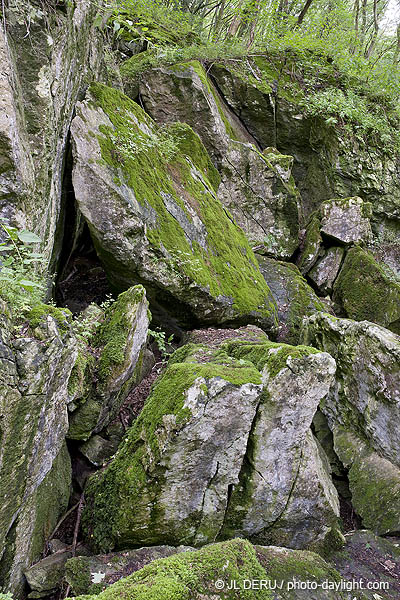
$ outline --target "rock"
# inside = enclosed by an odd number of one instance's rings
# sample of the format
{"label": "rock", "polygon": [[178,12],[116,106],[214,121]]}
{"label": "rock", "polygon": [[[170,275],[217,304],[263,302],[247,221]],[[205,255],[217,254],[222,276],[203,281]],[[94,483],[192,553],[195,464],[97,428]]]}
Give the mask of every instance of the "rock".
{"label": "rock", "polygon": [[258,255],[257,258],[261,272],[267,283],[275,300],[278,310],[279,327],[278,330],[278,340],[292,344],[297,344],[299,340],[299,334],[301,325],[304,316],[308,316],[318,311],[326,311],[326,308],[309,285],[307,283],[296,266],[289,263],[279,262],[267,257],[262,257]]}
{"label": "rock", "polygon": [[0,143],[0,213],[14,224],[36,231],[44,241],[42,250],[54,269],[61,250],[63,223],[66,199],[63,195],[63,176],[69,142],[69,130],[76,102],[84,87],[89,73],[96,74],[100,71],[102,42],[99,30],[94,25],[97,10],[95,6],[85,0],[79,0],[74,4],[37,7],[36,3],[28,1],[21,3],[13,3],[7,11],[7,31],[5,36],[2,26],[0,33],[0,56],[3,67],[0,79],[1,98]]}
{"label": "rock", "polygon": [[[149,320],[148,304],[143,286],[136,286],[119,295],[117,300],[106,310],[103,320],[96,331],[94,339],[90,341],[92,356],[86,346],[82,348],[68,384],[71,403],[70,407],[71,411],[68,438],[78,440],[87,440],[93,432],[97,433],[116,416],[126,396],[134,384],[139,383],[142,372],[142,362],[146,348]],[[94,446],[98,447],[95,441],[90,441],[88,453],[93,457]]]}
{"label": "rock", "polygon": [[321,217],[321,233],[336,242],[345,244],[358,243],[368,241],[372,233],[369,219],[371,216],[371,205],[363,202],[362,198],[356,197],[341,199],[334,199],[323,203],[319,210]]}
{"label": "rock", "polygon": [[99,435],[94,435],[79,447],[79,451],[95,466],[99,467],[104,466],[107,461],[111,458],[115,451],[115,447],[112,442],[103,438]]}
{"label": "rock", "polygon": [[400,468],[371,449],[371,446],[351,432],[337,426],[334,430],[334,445],[335,451],[342,463],[348,470],[349,485],[352,496],[352,504],[356,513],[362,518],[363,525],[379,535],[398,532],[400,528]]}
{"label": "rock", "polygon": [[[338,504],[336,491],[329,477],[329,467],[323,452],[316,444],[310,431],[310,426],[319,402],[327,394],[335,369],[333,358],[312,348],[285,346],[268,341],[256,331],[242,328],[234,341],[213,330],[193,334],[200,344],[191,342],[176,352],[113,460],[108,467],[91,478],[86,491],[87,505],[83,519],[86,539],[98,550],[161,543],[199,545],[239,535],[264,543],[272,539],[297,547],[322,547],[325,537],[337,526]],[[209,347],[203,343],[211,338],[213,342]],[[315,521],[304,516],[317,514]]]}
{"label": "rock", "polygon": [[0,585],[18,594],[23,587],[22,570],[40,555],[45,540],[51,533],[62,511],[66,508],[69,498],[71,475],[70,459],[64,441],[68,426],[67,403],[67,382],[77,355],[76,342],[70,331],[67,313],[53,307],[39,306],[30,316],[32,327],[22,336],[11,329],[11,323],[7,317],[7,308],[3,304],[0,322],[0,405],[2,440],[0,456],[0,479],[2,483],[0,493]]}
{"label": "rock", "polygon": [[31,591],[28,598],[38,598],[47,596],[56,591],[60,585],[64,577],[65,567],[67,560],[72,557],[72,550],[54,553],[40,561],[25,571],[24,573]]}
{"label": "rock", "polygon": [[294,548],[315,547],[322,546],[324,538],[332,529],[336,529],[339,510],[337,493],[330,478],[329,465],[322,449],[318,447],[310,431],[311,423],[320,401],[327,394],[335,372],[335,363],[328,354],[317,353],[314,349],[300,346],[296,347],[267,343],[256,345],[234,342],[226,343],[229,353],[237,359],[252,361],[261,372],[264,389],[261,401],[249,435],[248,449],[248,460],[244,462],[238,484],[232,490],[221,533],[222,537],[244,536],[259,544],[277,543]]}
{"label": "rock", "polygon": [[91,88],[91,100],[79,104],[72,128],[75,160],[73,182],[79,207],[88,223],[95,244],[112,284],[121,290],[138,281],[145,285],[153,313],[187,326],[195,319],[203,323],[257,323],[270,330],[275,327],[275,307],[270,292],[261,276],[254,256],[242,232],[224,210],[215,193],[219,178],[199,139],[188,126],[179,123],[161,131],[139,106],[117,91],[95,83]]}
{"label": "rock", "polygon": [[[375,600],[374,593],[379,595],[382,600],[397,600],[400,593],[400,563],[399,538],[392,539],[380,538],[369,531],[360,530],[346,534],[346,547],[334,555],[330,559],[334,566],[346,580],[354,579],[358,580],[363,579],[365,583],[370,582],[375,585],[379,584],[380,588],[365,590],[365,593],[370,600]],[[387,589],[383,588],[386,583]]]}
{"label": "rock", "polygon": [[341,247],[330,247],[327,251],[324,257],[320,259],[312,269],[308,272],[308,276],[318,289],[321,294],[326,295],[332,293],[333,286],[340,269],[344,255],[344,249]]}
{"label": "rock", "polygon": [[[386,144],[370,138],[362,140],[354,133],[349,133],[326,122],[324,116],[308,116],[305,107],[307,100],[298,78],[304,74],[302,59],[296,54],[285,52],[281,58],[255,57],[250,70],[248,61],[214,62],[209,73],[229,107],[234,111],[248,131],[263,148],[273,145],[283,154],[294,156],[293,175],[302,197],[304,213],[308,216],[327,198],[344,198],[361,196],[372,205],[375,221],[380,222],[384,219],[400,219],[400,200],[398,172],[399,157],[394,151],[390,157],[383,158]],[[325,74],[327,89],[338,89],[333,64],[330,74]]]}
{"label": "rock", "polygon": [[[165,371],[110,465],[90,479],[86,492],[87,504],[83,519],[86,537],[96,548],[107,549],[137,545],[158,545],[162,539],[172,545],[204,543],[215,539],[222,525],[227,502],[227,491],[237,480],[245,453],[249,427],[254,417],[262,388],[260,374],[254,367],[226,357],[227,367],[214,362],[212,355],[200,347],[201,355],[210,361],[199,362],[195,354],[188,356],[186,362],[179,362],[179,354]],[[151,518],[152,527],[147,526]],[[116,502],[110,500],[119,497]]]}
{"label": "rock", "polygon": [[244,231],[251,244],[257,246],[260,251],[276,258],[287,259],[292,256],[299,243],[299,221],[301,217],[300,198],[291,174],[293,157],[280,154],[275,148],[268,148],[261,154],[258,145],[235,115],[226,105],[199,62],[193,61],[169,67],[163,66],[146,72],[141,79],[140,92],[146,110],[158,123],[184,122],[191,126],[200,137],[221,174],[221,184],[218,190],[218,197]]}
{"label": "rock", "polygon": [[336,360],[338,367],[335,382],[321,406],[333,435],[335,451],[342,463],[350,469],[349,480],[353,505],[363,519],[364,525],[381,534],[397,530],[400,511],[398,482],[400,463],[400,448],[396,425],[400,415],[399,381],[400,337],[372,323],[338,319],[330,315],[319,313],[306,319],[301,341],[329,352]]}
{"label": "rock", "polygon": [[[176,600],[184,600],[188,597],[192,600],[216,600],[224,598],[235,598],[243,600],[250,597],[256,600],[266,600],[272,597],[276,600],[348,600],[348,593],[332,589],[325,591],[321,586],[325,580],[340,586],[340,574],[319,556],[311,552],[289,550],[285,548],[253,546],[246,540],[236,539],[229,541],[211,545],[194,552],[185,552],[150,563],[126,579],[122,579],[102,592],[99,596],[77,596],[74,600],[115,600],[122,597],[138,597],[144,593],[149,600],[164,598],[169,594]],[[293,584],[294,578],[298,581],[308,582],[315,588],[303,590]],[[367,600],[362,593],[358,600]]]}
{"label": "rock", "polygon": [[376,261],[371,253],[355,246],[348,251],[341,270],[334,285],[333,300],[342,307],[345,316],[359,321],[366,320],[382,325],[396,333],[400,333],[400,280],[390,268],[383,264]]}
{"label": "rock", "polygon": [[66,581],[71,587],[71,593],[74,595],[99,593],[107,587],[124,577],[137,571],[153,561],[165,558],[181,552],[192,550],[192,548],[182,546],[178,547],[166,546],[152,546],[154,547],[142,548],[104,555],[85,557],[84,556],[71,558],[66,562],[65,577]]}
{"label": "rock", "polygon": [[316,262],[319,257],[324,255],[324,250],[322,244],[322,240],[320,230],[320,221],[318,213],[316,211],[311,217],[307,227],[304,233],[304,239],[301,245],[301,252],[297,262],[298,267],[303,275],[307,273]]}

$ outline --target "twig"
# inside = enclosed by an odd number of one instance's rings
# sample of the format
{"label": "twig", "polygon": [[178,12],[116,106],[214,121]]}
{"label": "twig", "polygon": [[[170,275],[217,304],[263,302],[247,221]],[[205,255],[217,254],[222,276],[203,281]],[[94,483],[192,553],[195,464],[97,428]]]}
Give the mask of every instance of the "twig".
{"label": "twig", "polygon": [[51,535],[50,534],[49,539],[52,539],[65,519],[79,506],[79,502],[78,502],[68,510],[67,513],[64,514],[57,524]]}

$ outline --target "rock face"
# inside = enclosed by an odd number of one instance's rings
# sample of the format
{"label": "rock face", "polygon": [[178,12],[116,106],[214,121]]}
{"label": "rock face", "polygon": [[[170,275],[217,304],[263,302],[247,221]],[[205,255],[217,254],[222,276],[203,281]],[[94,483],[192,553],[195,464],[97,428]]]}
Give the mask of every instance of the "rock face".
{"label": "rock face", "polygon": [[371,215],[371,205],[364,203],[362,199],[358,197],[342,199],[336,199],[330,200],[322,204],[319,210],[321,218],[321,233],[325,236],[332,239],[337,243],[346,244],[364,242],[368,240],[372,233],[369,218]]}
{"label": "rock face", "polygon": [[[213,544],[195,552],[184,552],[149,564],[126,579],[122,579],[96,596],[77,596],[75,600],[115,600],[122,597],[144,597],[154,600],[173,594],[174,599],[183,600],[189,597],[194,600],[213,599],[244,600],[250,596],[256,600],[348,600],[348,592],[324,590],[321,586],[324,581],[329,581],[340,586],[340,574],[315,553],[291,550],[274,547],[252,546],[248,541],[237,539],[231,541]],[[308,590],[294,589],[293,578],[298,580],[300,572],[302,579],[316,585],[316,591]],[[362,593],[359,600],[367,600]]]}
{"label": "rock face", "polygon": [[94,5],[84,0],[78,0],[74,5],[67,3],[64,11],[61,6],[50,10],[29,2],[20,3],[10,2],[7,17],[7,34],[0,27],[0,55],[3,68],[0,80],[1,97],[0,140],[0,214],[20,225],[36,231],[45,242],[45,257],[57,259],[60,249],[64,212],[64,202],[62,198],[62,180],[70,125],[78,96],[83,87],[85,78],[90,72],[98,73],[101,56],[98,51],[100,39],[93,25],[96,13]]}
{"label": "rock face", "polygon": [[345,251],[342,247],[332,247],[327,250],[325,255],[319,260],[309,272],[308,276],[323,295],[327,295],[331,293],[342,263]]}
{"label": "rock face", "polygon": [[371,253],[359,247],[355,247],[349,250],[334,286],[333,298],[344,310],[346,316],[358,320],[368,320],[384,326],[396,333],[400,333],[400,279],[389,267],[376,261]]}
{"label": "rock face", "polygon": [[71,470],[70,460],[64,441],[68,426],[67,400],[67,382],[77,355],[76,341],[69,332],[65,314],[60,309],[53,309],[59,320],[45,312],[31,335],[12,335],[6,307],[2,305],[0,354],[1,358],[0,403],[1,424],[0,477],[1,482],[0,537],[1,560],[0,565],[1,585],[20,590],[23,585],[21,570],[42,552],[43,543],[55,525],[59,516],[68,505]]}
{"label": "rock face", "polygon": [[313,290],[307,283],[296,266],[292,264],[257,255],[260,270],[269,287],[277,305],[279,325],[277,340],[296,345],[299,341],[300,330],[303,318],[319,311],[327,311],[326,307]]}
{"label": "rock face", "polygon": [[180,124],[161,131],[139,106],[115,90],[97,84],[91,87],[91,100],[79,105],[72,127],[75,161],[73,180],[79,207],[88,223],[94,242],[112,283],[119,289],[136,282],[145,284],[153,312],[157,308],[165,315],[166,306],[181,325],[196,319],[203,322],[257,322],[269,329],[274,328],[276,320],[274,301],[260,273],[254,256],[242,232],[224,210],[214,191],[219,179],[199,139],[188,126]]}
{"label": "rock face", "polygon": [[214,63],[209,75],[216,84],[226,103],[235,113],[262,148],[273,145],[283,154],[294,156],[293,174],[302,197],[305,214],[310,215],[326,198],[343,198],[359,196],[368,200],[373,206],[374,220],[383,221],[400,218],[400,199],[397,155],[383,158],[382,149],[369,142],[362,142],[354,136],[347,136],[338,128],[332,127],[321,118],[307,116],[302,103],[304,96],[301,88],[290,74],[295,68],[296,57],[286,54],[282,60],[270,61],[268,57],[258,57],[254,59],[252,73],[244,63],[226,61],[222,64]]}
{"label": "rock face", "polygon": [[91,479],[87,491],[88,504],[83,518],[87,539],[99,549],[145,544],[159,544],[161,539],[171,544],[203,545],[216,539],[241,535],[262,543],[278,540],[292,547],[322,546],[325,536],[337,525],[338,501],[336,491],[329,477],[327,460],[311,435],[310,426],[319,401],[327,394],[336,366],[330,356],[309,348],[280,345],[264,340],[246,342],[238,331],[238,341],[227,341],[218,348],[190,343],[177,351],[111,464]]}
{"label": "rock face", "polygon": [[149,322],[148,304],[144,288],[136,285],[120,295],[117,300],[108,308],[94,337],[90,344],[90,350],[83,344],[69,382],[70,401],[69,408],[71,413],[68,438],[76,440],[87,440],[93,433],[97,433],[111,421],[117,414],[127,394],[135,383],[139,383],[143,358],[146,346]]}
{"label": "rock face", "polygon": [[[300,198],[291,174],[293,157],[280,154],[275,148],[267,148],[262,154],[255,139],[251,137],[238,119],[227,107],[200,64],[196,60],[171,67],[161,67],[147,72],[141,79],[140,91],[146,110],[158,123],[184,122],[191,126],[201,138],[221,175],[221,184],[218,191],[218,196],[244,231],[251,244],[256,245],[259,251],[281,259],[290,259],[298,245],[299,225],[301,218]],[[129,62],[122,73],[129,73]]]}
{"label": "rock face", "polygon": [[336,360],[338,367],[335,383],[321,406],[333,433],[335,451],[341,461],[349,469],[349,480],[354,508],[362,518],[365,526],[380,534],[399,530],[400,512],[400,450],[396,427],[400,411],[399,379],[400,337],[372,323],[337,319],[329,315],[320,313],[307,319],[302,341],[329,352]]}

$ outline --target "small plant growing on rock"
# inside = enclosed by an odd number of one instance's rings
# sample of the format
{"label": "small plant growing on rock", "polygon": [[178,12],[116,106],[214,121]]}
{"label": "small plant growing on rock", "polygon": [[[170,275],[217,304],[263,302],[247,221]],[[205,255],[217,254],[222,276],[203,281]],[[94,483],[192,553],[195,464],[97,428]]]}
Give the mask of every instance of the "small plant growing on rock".
{"label": "small plant growing on rock", "polygon": [[149,335],[152,336],[160,352],[162,359],[166,360],[171,353],[172,353],[169,347],[173,340],[173,333],[167,339],[165,332],[158,328],[154,330],[149,329]]}
{"label": "small plant growing on rock", "polygon": [[0,229],[3,233],[4,241],[0,243],[0,295],[19,309],[28,308],[40,301],[44,293],[45,287],[43,279],[40,275],[44,262],[43,255],[32,250],[32,245],[42,242],[40,238],[34,233],[27,230],[20,230],[7,224],[4,219],[0,218]]}

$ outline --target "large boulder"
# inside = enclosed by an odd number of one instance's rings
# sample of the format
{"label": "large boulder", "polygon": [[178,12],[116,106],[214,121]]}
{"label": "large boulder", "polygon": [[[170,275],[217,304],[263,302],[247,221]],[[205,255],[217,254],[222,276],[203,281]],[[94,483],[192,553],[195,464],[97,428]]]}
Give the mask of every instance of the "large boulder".
{"label": "large boulder", "polygon": [[396,333],[400,333],[400,278],[387,265],[377,262],[372,253],[359,247],[349,249],[333,288],[333,300],[343,309],[345,316],[359,321],[366,320],[382,325]]}
{"label": "large boulder", "polygon": [[397,433],[397,423],[400,417],[399,378],[400,338],[388,330],[368,322],[356,322],[320,313],[305,319],[302,341],[330,353],[336,360],[338,367],[334,385],[320,407],[326,416],[333,435],[334,449],[341,462],[349,470],[349,481],[353,504],[366,526],[379,533],[398,531],[400,526],[400,446]]}
{"label": "large boulder", "polygon": [[[281,259],[289,259],[299,244],[299,223],[301,219],[300,199],[291,173],[294,159],[290,156],[284,156],[274,148],[268,148],[261,154],[258,144],[235,115],[226,105],[201,64],[197,60],[168,67],[164,66],[147,71],[141,76],[140,93],[146,110],[158,123],[184,122],[191,126],[201,138],[221,175],[221,184],[218,191],[218,196],[244,231],[251,244],[256,245],[259,251]],[[129,60],[122,71],[129,72]]]}
{"label": "large boulder", "polygon": [[96,6],[85,0],[78,0],[74,3],[47,5],[28,0],[23,3],[12,1],[7,6],[4,20],[8,26],[3,31],[3,20],[0,26],[0,54],[2,69],[0,80],[1,97],[0,144],[0,214],[15,224],[36,231],[44,241],[44,251],[46,259],[51,260],[53,269],[61,250],[66,201],[63,179],[69,145],[69,130],[76,102],[86,83],[86,76],[91,72],[96,74],[100,71],[101,53],[99,29],[95,26]]}
{"label": "large boulder", "polygon": [[2,483],[0,491],[0,584],[18,593],[23,587],[22,569],[36,559],[42,551],[44,541],[56,524],[59,516],[68,504],[70,490],[71,470],[70,459],[64,442],[68,427],[68,404],[67,384],[77,353],[76,341],[70,330],[67,313],[53,307],[39,307],[31,317],[31,327],[20,333],[16,332],[7,316],[7,308],[2,304],[0,339],[0,404],[1,426],[0,479]]}
{"label": "large boulder", "polygon": [[116,455],[108,467],[91,478],[86,491],[87,505],[84,515],[85,537],[98,549],[165,543],[199,545],[238,535],[263,543],[283,541],[291,547],[322,547],[327,536],[334,534],[339,513],[337,494],[329,476],[328,462],[312,436],[310,426],[320,401],[328,392],[336,366],[331,356],[306,347],[293,347],[269,342],[262,332],[238,330],[236,340],[225,339],[221,345],[215,342],[219,330],[213,330],[210,336],[214,341],[210,346],[191,342],[176,352]]}
{"label": "large boulder", "polygon": [[[162,598],[170,598],[176,600],[220,600],[244,600],[251,598],[258,600],[349,600],[348,592],[342,591],[340,574],[319,556],[311,552],[289,550],[285,548],[253,546],[247,541],[240,539],[210,545],[197,551],[184,552],[161,560],[154,561],[129,577],[120,580],[97,595],[77,596],[74,600],[115,600],[122,597],[155,600]],[[357,599],[366,600],[366,596],[360,592]]]}
{"label": "large boulder", "polygon": [[[209,75],[218,88],[226,103],[236,114],[249,132],[263,148],[273,145],[282,153],[294,156],[293,174],[302,196],[304,210],[309,216],[326,198],[342,198],[360,196],[369,201],[373,207],[374,219],[385,227],[391,220],[400,218],[399,167],[399,156],[397,152],[387,153],[387,140],[378,140],[371,135],[362,139],[357,131],[334,125],[324,110],[320,116],[307,115],[307,108],[310,96],[304,83],[306,78],[315,79],[314,66],[310,67],[312,61],[304,60],[303,56],[288,51],[279,55],[256,56],[253,60],[214,62],[209,71]],[[324,74],[312,87],[314,96],[316,86],[322,86],[321,92],[337,94],[338,85],[336,65],[324,62]],[[390,130],[390,119],[382,109],[380,116],[386,127]]]}
{"label": "large boulder", "polygon": [[68,438],[78,440],[87,440],[93,433],[97,433],[107,425],[117,414],[126,396],[133,386],[140,382],[144,354],[148,335],[149,317],[148,304],[144,288],[136,285],[120,295],[103,314],[97,316],[101,320],[89,343],[82,344],[68,384],[70,419]]}
{"label": "large boulder", "polygon": [[164,315],[169,313],[182,326],[197,320],[207,323],[240,322],[256,322],[268,329],[274,328],[276,321],[274,300],[260,273],[254,256],[243,233],[225,210],[215,194],[219,178],[199,138],[188,126],[177,124],[165,129],[158,128],[139,106],[116,90],[97,84],[91,86],[90,99],[78,105],[72,128],[75,160],[73,182],[79,207],[87,222],[97,250],[104,264],[111,282],[116,288],[123,289],[134,283],[144,283],[153,310]]}

